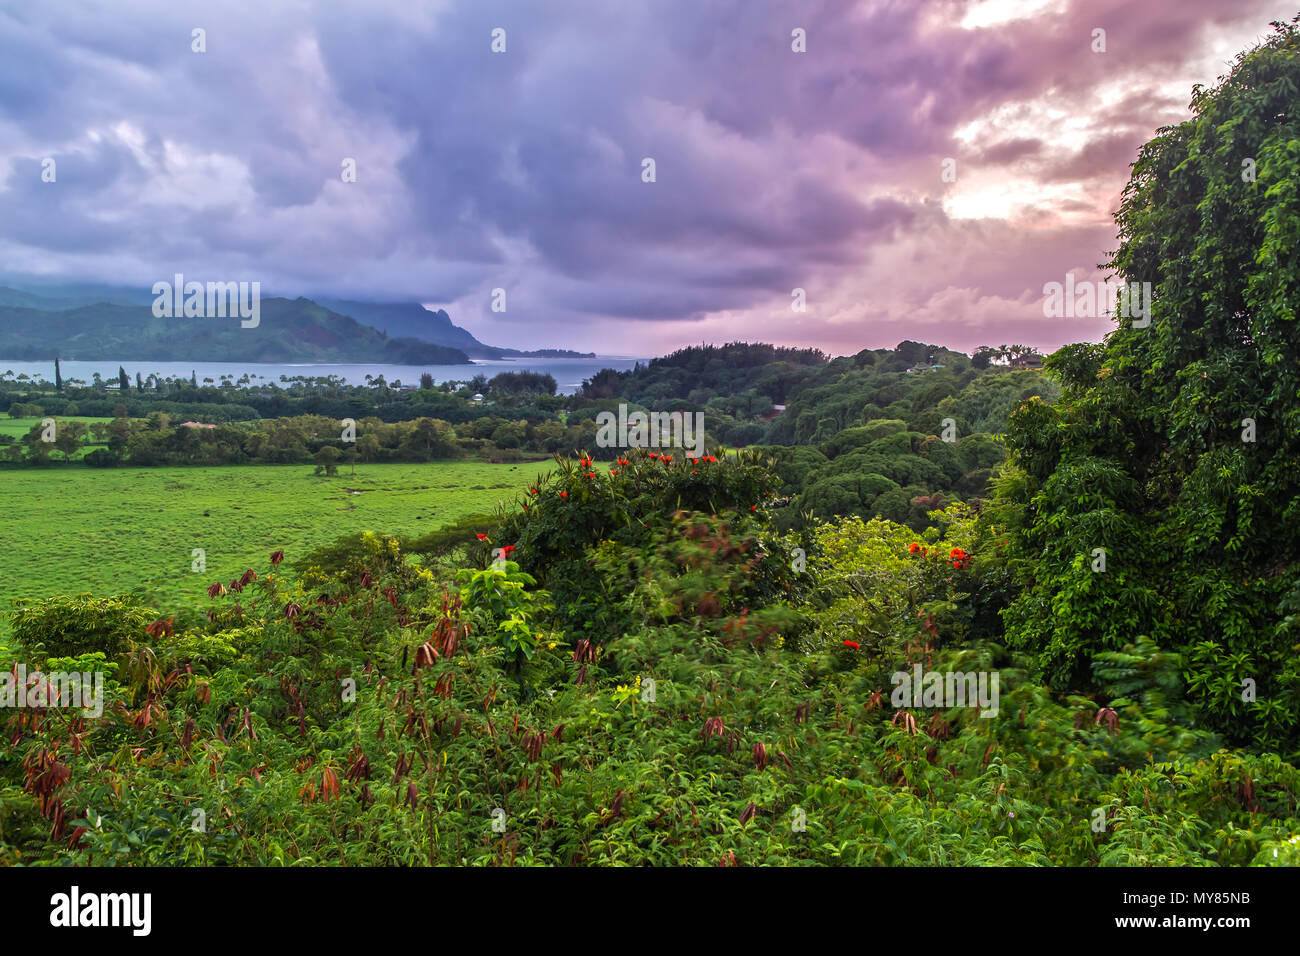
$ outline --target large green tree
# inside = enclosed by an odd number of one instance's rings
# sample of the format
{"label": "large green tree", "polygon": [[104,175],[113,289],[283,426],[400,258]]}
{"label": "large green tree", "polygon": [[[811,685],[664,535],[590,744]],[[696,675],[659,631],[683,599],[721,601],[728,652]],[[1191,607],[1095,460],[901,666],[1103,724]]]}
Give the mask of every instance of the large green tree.
{"label": "large green tree", "polygon": [[1047,362],[1066,390],[1055,406],[1033,401],[1013,416],[1007,437],[1016,468],[1003,478],[1001,498],[1021,532],[1017,542],[1023,592],[1005,613],[1010,643],[1035,651],[1046,674],[1059,689],[1086,681],[1095,655],[1123,647],[1144,634],[1182,655],[1186,692],[1209,725],[1238,740],[1294,749],[1300,723],[1300,443],[1300,160],[1300,34],[1293,20],[1239,60],[1214,89],[1194,89],[1191,120],[1163,130],[1141,149],[1116,217],[1120,243],[1108,266],[1127,283],[1151,283],[1150,319],[1122,317],[1103,345],[1067,346]]}

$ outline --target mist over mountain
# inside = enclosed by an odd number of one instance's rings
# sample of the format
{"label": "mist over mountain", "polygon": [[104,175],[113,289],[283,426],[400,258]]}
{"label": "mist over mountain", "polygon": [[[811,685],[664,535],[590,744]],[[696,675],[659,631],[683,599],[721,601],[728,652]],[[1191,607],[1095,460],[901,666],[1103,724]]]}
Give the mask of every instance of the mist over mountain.
{"label": "mist over mountain", "polygon": [[200,358],[209,361],[284,362],[372,362],[402,364],[470,364],[465,351],[434,343],[395,337],[306,299],[261,298],[257,327],[242,327],[239,316],[222,318],[154,316],[152,305],[124,305],[104,301],[61,308],[73,299],[55,294],[48,299],[5,287],[0,290],[0,355],[11,359],[138,360],[177,361]]}

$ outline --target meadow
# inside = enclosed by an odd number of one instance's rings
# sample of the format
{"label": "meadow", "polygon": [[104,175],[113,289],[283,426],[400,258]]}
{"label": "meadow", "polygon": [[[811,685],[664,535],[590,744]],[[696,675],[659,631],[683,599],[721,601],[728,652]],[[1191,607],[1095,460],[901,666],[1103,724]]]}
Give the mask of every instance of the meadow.
{"label": "meadow", "polygon": [[[43,419],[32,417],[22,417],[18,418],[0,417],[0,434],[12,437],[16,442],[20,442],[33,426],[39,425]],[[100,417],[76,416],[69,418],[62,416],[53,416],[57,422],[77,421],[84,423],[88,427],[96,423],[106,423],[112,421],[112,418]],[[97,448],[104,445],[87,439],[80,448],[72,454],[72,460],[78,460]],[[53,451],[50,458],[54,463],[62,462],[64,457],[62,451]]]}
{"label": "meadow", "polygon": [[[143,586],[154,589],[161,608],[205,603],[207,585],[237,577],[248,567],[263,567],[270,552],[282,549],[291,562],[310,548],[349,533],[372,530],[414,537],[468,514],[492,511],[499,500],[508,500],[549,466],[545,463],[509,465],[474,462],[438,462],[425,464],[366,464],[331,478],[315,477],[307,466],[254,465],[215,467],[91,469],[83,467],[0,470],[0,498],[5,504],[0,534],[0,610],[7,611],[12,599],[84,592],[110,595]],[[194,548],[205,549],[206,572],[191,571]]]}

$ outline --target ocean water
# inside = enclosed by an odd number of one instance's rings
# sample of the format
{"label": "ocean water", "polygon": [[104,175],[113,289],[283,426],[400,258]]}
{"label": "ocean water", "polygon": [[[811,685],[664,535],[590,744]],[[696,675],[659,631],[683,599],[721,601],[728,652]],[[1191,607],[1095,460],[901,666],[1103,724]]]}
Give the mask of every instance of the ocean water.
{"label": "ocean water", "polygon": [[[627,370],[643,359],[599,356],[593,359],[528,358],[474,361],[472,365],[442,365],[416,366],[369,364],[284,364],[258,363],[125,361],[61,361],[60,368],[63,380],[78,379],[90,384],[96,371],[104,381],[116,381],[120,365],[133,383],[138,372],[145,380],[152,374],[165,378],[196,376],[201,386],[209,378],[213,384],[220,384],[221,376],[228,375],[237,381],[247,374],[252,384],[281,383],[282,377],[333,375],[355,385],[366,385],[366,376],[377,377],[382,374],[387,383],[418,384],[422,373],[428,372],[438,384],[447,380],[466,381],[480,374],[490,379],[500,372],[525,370],[550,374],[556,379],[559,394],[574,394],[585,380],[604,368]],[[11,361],[0,359],[0,374],[10,380],[20,374],[50,381],[54,379],[54,362]]]}

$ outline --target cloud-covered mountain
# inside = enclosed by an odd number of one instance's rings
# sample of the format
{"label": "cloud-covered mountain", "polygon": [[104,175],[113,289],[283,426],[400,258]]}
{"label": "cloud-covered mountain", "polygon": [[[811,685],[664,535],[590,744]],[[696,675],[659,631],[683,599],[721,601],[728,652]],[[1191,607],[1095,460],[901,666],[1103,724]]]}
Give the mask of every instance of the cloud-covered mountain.
{"label": "cloud-covered mountain", "polygon": [[418,365],[468,364],[469,356],[461,349],[410,338],[394,337],[305,298],[291,299],[273,297],[261,299],[256,327],[243,327],[239,317],[157,317],[151,305],[121,304],[103,301],[63,308],[72,299],[58,293],[48,298],[0,287],[0,356],[11,359],[124,360],[367,363]]}

